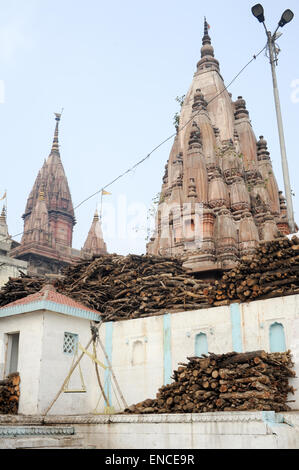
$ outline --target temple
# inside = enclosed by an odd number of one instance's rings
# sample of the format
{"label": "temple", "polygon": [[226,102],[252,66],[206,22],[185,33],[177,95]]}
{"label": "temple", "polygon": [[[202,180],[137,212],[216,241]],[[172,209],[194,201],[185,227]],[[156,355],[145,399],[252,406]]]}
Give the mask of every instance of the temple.
{"label": "temple", "polygon": [[100,222],[93,222],[90,232],[82,250],[72,248],[73,229],[76,223],[71,195],[68,183],[62,163],[59,148],[59,124],[62,114],[55,113],[56,123],[52,147],[49,155],[38,174],[32,189],[29,195],[23,217],[24,221],[24,230],[20,245],[11,250],[10,256],[22,260],[27,261],[29,274],[58,274],[63,267],[73,262],[99,254],[99,246],[103,247],[101,253],[106,252],[106,246],[103,241],[102,231],[99,227]]}
{"label": "temple", "polygon": [[282,234],[290,234],[290,229],[288,223],[285,199],[279,189],[274,175],[266,140],[261,135],[258,140],[253,131],[245,100],[240,96],[234,101],[225,86],[209,35],[209,27],[205,18],[201,52],[201,56],[189,90],[182,103],[180,116],[177,125],[177,132],[165,170],[156,219],[155,231],[147,246],[147,253],[173,256],[182,254],[185,259],[184,266],[194,272],[214,274],[233,267],[242,256],[250,255],[261,240],[271,240]]}

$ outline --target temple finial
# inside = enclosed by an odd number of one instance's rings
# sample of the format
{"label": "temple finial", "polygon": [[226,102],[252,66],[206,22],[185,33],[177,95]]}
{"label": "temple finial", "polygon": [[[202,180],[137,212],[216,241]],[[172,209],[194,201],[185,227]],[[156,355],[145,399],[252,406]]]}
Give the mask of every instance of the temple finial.
{"label": "temple finial", "polygon": [[208,38],[209,36],[209,24],[207,22],[206,17],[204,17],[204,38]]}
{"label": "temple finial", "polygon": [[204,19],[204,35],[202,41],[203,45],[210,44],[211,44],[211,39],[209,35],[209,32],[210,26],[207,21],[205,16]]}
{"label": "temple finial", "polygon": [[55,115],[56,125],[55,129],[53,142],[51,152],[55,152],[59,153],[59,143],[58,139],[59,131],[59,124],[61,117],[61,113],[54,113]]}
{"label": "temple finial", "polygon": [[209,35],[209,32],[210,26],[207,21],[205,16],[204,19],[204,35],[202,41],[203,47],[202,45],[201,53],[201,57],[211,56],[214,57],[214,49],[212,45],[211,44],[211,39]]}

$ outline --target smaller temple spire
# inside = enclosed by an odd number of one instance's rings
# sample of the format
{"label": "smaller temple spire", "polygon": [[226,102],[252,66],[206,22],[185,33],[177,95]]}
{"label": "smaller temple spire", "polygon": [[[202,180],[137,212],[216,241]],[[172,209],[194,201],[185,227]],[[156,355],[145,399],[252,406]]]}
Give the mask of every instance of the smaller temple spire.
{"label": "smaller temple spire", "polygon": [[103,255],[107,254],[107,249],[103,237],[100,218],[97,209],[94,215],[92,224],[89,231],[88,235],[82,250],[85,255],[89,256],[96,256]]}
{"label": "smaller temple spire", "polygon": [[99,220],[99,215],[97,209],[95,210],[94,219],[92,220],[97,221]]}
{"label": "smaller temple spire", "polygon": [[54,113],[55,115],[56,125],[55,129],[53,142],[52,146],[51,153],[55,152],[59,153],[59,142],[58,138],[59,132],[59,124],[61,117],[61,113]]}
{"label": "smaller temple spire", "polygon": [[0,220],[1,222],[5,222],[6,224],[6,209],[4,204],[2,210],[0,217]]}
{"label": "smaller temple spire", "polygon": [[0,241],[1,245],[0,250],[4,250],[4,251],[8,252],[11,246],[12,240],[11,242],[11,238],[9,235],[6,217],[6,208],[4,204],[0,217]]}

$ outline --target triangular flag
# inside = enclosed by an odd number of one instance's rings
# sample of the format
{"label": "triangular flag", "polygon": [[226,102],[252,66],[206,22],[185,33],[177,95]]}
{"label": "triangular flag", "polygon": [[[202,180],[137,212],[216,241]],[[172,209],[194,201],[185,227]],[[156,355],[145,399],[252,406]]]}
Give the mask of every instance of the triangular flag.
{"label": "triangular flag", "polygon": [[104,190],[102,190],[102,195],[110,195],[113,194]]}
{"label": "triangular flag", "polygon": [[209,30],[211,28],[209,24],[207,24]]}
{"label": "triangular flag", "polygon": [[6,198],[6,191],[3,196],[2,197],[1,199],[0,197],[0,201],[1,201]]}

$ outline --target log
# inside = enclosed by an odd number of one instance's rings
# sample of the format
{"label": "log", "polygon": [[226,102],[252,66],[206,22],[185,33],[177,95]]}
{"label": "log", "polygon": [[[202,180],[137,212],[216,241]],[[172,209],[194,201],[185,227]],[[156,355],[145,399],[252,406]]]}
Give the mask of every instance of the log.
{"label": "log", "polygon": [[[179,413],[187,412],[202,413],[213,411],[250,410],[265,410],[286,411],[290,409],[287,403],[288,394],[293,389],[288,384],[288,378],[293,376],[291,356],[290,350],[284,353],[267,353],[263,351],[254,351],[245,353],[238,353],[234,352],[217,355],[211,353],[206,357],[188,357],[188,362],[180,363],[178,370],[174,371],[173,376],[174,382],[160,388],[157,394],[157,400],[152,404],[146,400],[138,405],[139,412],[143,412],[149,405],[154,407],[155,412],[160,412]],[[137,412],[130,408],[123,413]],[[221,364],[226,364],[226,368],[221,368]]]}

